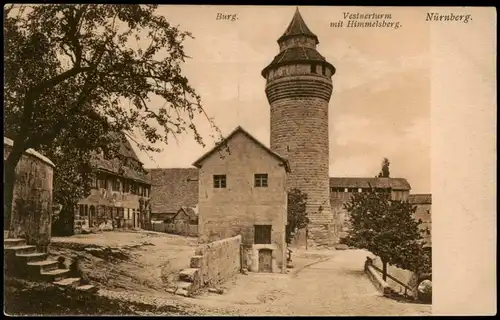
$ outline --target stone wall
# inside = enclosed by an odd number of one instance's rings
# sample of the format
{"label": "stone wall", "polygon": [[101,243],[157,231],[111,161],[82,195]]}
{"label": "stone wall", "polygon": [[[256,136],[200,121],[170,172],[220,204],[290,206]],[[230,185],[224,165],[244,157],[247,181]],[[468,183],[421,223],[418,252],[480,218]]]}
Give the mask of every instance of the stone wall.
{"label": "stone wall", "polygon": [[[403,269],[387,264],[387,273],[401,282],[409,286],[411,285],[410,280],[411,282],[414,273],[408,270]],[[405,290],[405,288],[393,280],[389,278],[387,278],[386,282],[395,292],[400,293],[405,293],[410,295],[412,294],[411,290]],[[371,255],[373,265],[382,270],[383,266],[381,260],[377,256]]]}
{"label": "stone wall", "polygon": [[[46,251],[51,239],[52,204],[53,184],[53,176],[54,164],[47,158],[32,149],[28,149],[20,160],[16,168],[16,179],[14,189],[12,216],[13,222],[9,224],[11,225],[9,237],[14,238],[25,238],[29,245],[36,245],[39,251]],[[12,149],[13,144],[11,140],[4,137],[4,160],[7,158]],[[4,225],[4,229],[9,227]]]}
{"label": "stone wall", "polygon": [[193,282],[194,287],[197,288],[207,286],[214,286],[227,280],[241,272],[241,247],[242,237],[239,235],[231,238],[224,239],[201,245],[196,249],[195,254],[191,259],[190,267],[194,269],[198,269],[196,278]]}

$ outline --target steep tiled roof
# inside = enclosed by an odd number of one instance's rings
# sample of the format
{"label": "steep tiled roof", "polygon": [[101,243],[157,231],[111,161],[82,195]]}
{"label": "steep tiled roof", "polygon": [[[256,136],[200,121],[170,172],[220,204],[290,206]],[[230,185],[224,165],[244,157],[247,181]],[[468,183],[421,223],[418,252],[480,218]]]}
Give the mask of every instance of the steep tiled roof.
{"label": "steep tiled roof", "polygon": [[432,204],[432,198],[431,194],[410,194],[408,197],[408,202],[412,204]]}
{"label": "steep tiled roof", "polygon": [[288,161],[267,147],[250,134],[240,126],[239,126],[234,130],[222,141],[204,155],[194,162],[194,166],[199,168],[205,159],[217,151],[221,147],[227,144],[227,141],[231,140],[237,133],[242,133],[252,141],[269,153],[270,155],[274,157],[284,165],[286,170],[289,171],[289,166]]}
{"label": "steep tiled roof", "polygon": [[326,62],[326,59],[319,53],[315,49],[307,47],[290,47],[281,52],[277,55],[275,57],[271,63],[273,65],[278,65],[283,64],[287,62],[302,61],[311,61]]}
{"label": "steep tiled roof", "polygon": [[315,38],[317,43],[318,43],[318,39],[316,35],[313,33],[311,31],[307,26],[304,21],[299,11],[298,7],[297,7],[294,15],[289,25],[284,33],[279,39],[278,41],[281,41],[289,37],[301,35],[309,36],[310,37]]}
{"label": "steep tiled roof", "polygon": [[158,169],[148,169],[152,181],[151,194],[151,205],[153,213],[176,213],[182,207],[195,207],[198,202],[198,168],[160,168]]}
{"label": "steep tiled roof", "polygon": [[119,153],[128,159],[126,164],[120,159],[107,159],[102,155],[95,155],[92,164],[98,169],[105,171],[137,181],[149,184],[150,180],[148,174],[143,168],[142,163],[138,158],[130,143],[123,133],[111,132],[109,134],[111,138],[119,144]]}
{"label": "steep tiled roof", "polygon": [[[197,215],[193,209],[194,208],[188,207],[184,207],[180,208],[176,215],[181,211],[184,211],[191,221],[196,221],[197,217]],[[175,216],[174,217],[175,219]]]}
{"label": "steep tiled roof", "polygon": [[136,161],[142,164],[142,163],[137,156],[130,143],[123,133],[111,132],[110,131],[110,136],[114,139],[118,141],[120,141],[120,147],[119,151],[122,155],[135,160]]}
{"label": "steep tiled roof", "polygon": [[391,188],[395,190],[410,190],[411,187],[407,180],[403,178],[375,178],[353,177],[330,177],[330,187],[343,188],[369,188],[370,186],[376,188]]}

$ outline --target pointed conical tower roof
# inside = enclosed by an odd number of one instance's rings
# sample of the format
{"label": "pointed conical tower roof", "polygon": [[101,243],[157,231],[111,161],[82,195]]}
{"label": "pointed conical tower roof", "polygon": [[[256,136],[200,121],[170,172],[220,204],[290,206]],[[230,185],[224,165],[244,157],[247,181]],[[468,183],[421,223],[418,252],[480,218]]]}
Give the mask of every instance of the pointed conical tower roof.
{"label": "pointed conical tower roof", "polygon": [[[326,66],[331,70],[333,75],[335,72],[335,68],[316,50],[316,46],[319,42],[317,37],[306,25],[300,13],[298,7],[291,21],[284,34],[277,40],[281,51],[276,55],[271,63],[260,72],[265,79],[269,71],[282,65],[300,63],[318,63]],[[310,41],[305,43],[300,41],[294,43],[292,42],[286,43],[291,38],[300,38],[305,37],[314,41],[311,45]]]}
{"label": "pointed conical tower roof", "polygon": [[290,37],[304,35],[302,36],[307,36],[315,39],[317,45],[319,42],[317,36],[308,28],[301,15],[299,11],[298,7],[297,7],[294,15],[291,22],[282,36],[278,40],[278,43]]}

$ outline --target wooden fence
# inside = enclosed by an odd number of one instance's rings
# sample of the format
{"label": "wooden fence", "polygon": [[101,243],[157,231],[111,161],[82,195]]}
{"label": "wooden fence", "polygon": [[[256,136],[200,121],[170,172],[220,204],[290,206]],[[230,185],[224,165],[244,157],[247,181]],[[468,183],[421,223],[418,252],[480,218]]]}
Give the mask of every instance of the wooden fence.
{"label": "wooden fence", "polygon": [[198,235],[198,225],[194,225],[181,223],[176,223],[178,224],[172,223],[169,224],[165,223],[154,223],[153,222],[152,227],[154,231],[180,235],[193,237],[197,237]]}

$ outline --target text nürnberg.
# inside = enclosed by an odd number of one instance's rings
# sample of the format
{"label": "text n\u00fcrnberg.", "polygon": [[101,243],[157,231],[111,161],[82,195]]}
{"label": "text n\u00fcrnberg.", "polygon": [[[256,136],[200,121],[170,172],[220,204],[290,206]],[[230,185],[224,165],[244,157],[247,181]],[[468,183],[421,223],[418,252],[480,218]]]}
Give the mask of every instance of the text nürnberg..
{"label": "text n\u00fcrnberg.", "polygon": [[397,29],[403,26],[401,24],[399,21],[392,21],[392,14],[386,13],[359,13],[343,12],[343,19],[336,22],[331,22],[329,27],[344,28],[342,27],[351,28],[390,28]]}
{"label": "text n\u00fcrnberg.", "polygon": [[470,14],[457,14],[451,13],[447,14],[433,13],[427,13],[426,17],[426,21],[450,22],[460,22],[467,23],[472,20],[472,18]]}

